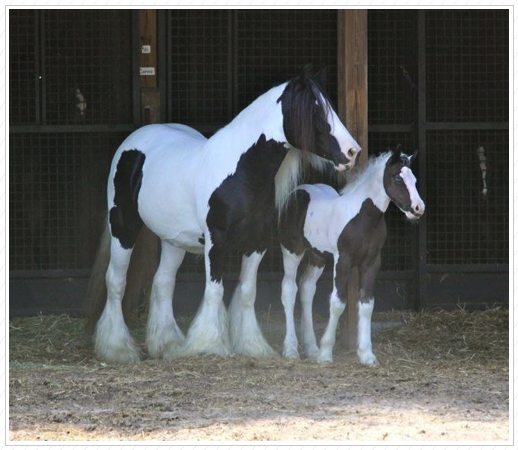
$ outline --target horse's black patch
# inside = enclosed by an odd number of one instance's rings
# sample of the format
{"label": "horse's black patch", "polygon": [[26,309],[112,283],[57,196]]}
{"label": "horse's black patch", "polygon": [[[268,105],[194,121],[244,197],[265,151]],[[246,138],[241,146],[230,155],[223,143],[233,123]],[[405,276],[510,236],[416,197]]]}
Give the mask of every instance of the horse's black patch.
{"label": "horse's black patch", "polygon": [[279,228],[279,240],[284,247],[292,253],[299,255],[303,253],[305,250],[309,250],[309,264],[319,267],[324,267],[326,258],[333,256],[328,252],[323,252],[311,246],[304,234],[304,225],[310,200],[310,195],[307,191],[300,189],[295,192],[289,202],[284,212]]}
{"label": "horse's black patch", "polygon": [[143,224],[142,220],[138,212],[138,206],[137,202],[142,180],[142,169],[145,159],[145,155],[138,150],[129,150],[123,152],[118,162],[114,179],[115,191],[114,202],[115,206],[110,210],[109,217],[112,235],[120,241],[122,247],[126,249],[131,249],[134,245]]}
{"label": "horse's black patch", "polygon": [[267,248],[270,236],[274,210],[275,186],[275,176],[287,152],[285,145],[274,140],[267,140],[263,133],[253,146],[241,155],[234,174],[227,177],[212,194],[209,200],[209,210],[206,221],[211,235],[213,246],[209,252],[211,267],[211,280],[216,281],[221,281],[221,258],[224,253],[233,248],[239,248],[245,255],[250,255],[254,252],[264,252]]}
{"label": "horse's black patch", "polygon": [[356,266],[360,268],[372,265],[376,261],[385,242],[387,233],[386,224],[383,212],[378,209],[369,197],[363,203],[361,208],[357,215],[350,221],[346,225],[339,236],[337,245],[339,253],[339,257],[336,268],[335,283],[337,287],[338,296],[343,302],[347,297],[347,288],[346,283],[342,280],[347,280],[351,268]]}

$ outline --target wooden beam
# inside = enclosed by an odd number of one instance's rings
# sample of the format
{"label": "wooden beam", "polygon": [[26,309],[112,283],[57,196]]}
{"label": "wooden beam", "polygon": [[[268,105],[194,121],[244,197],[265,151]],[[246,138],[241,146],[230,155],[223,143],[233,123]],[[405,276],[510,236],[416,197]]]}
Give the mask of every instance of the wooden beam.
{"label": "wooden beam", "polygon": [[[140,80],[140,126],[160,122],[160,98],[157,79],[157,10],[138,10],[138,34],[139,74],[135,74]],[[122,304],[124,317],[129,326],[135,326],[138,312],[138,306],[144,302],[148,302],[151,289],[150,285],[158,266],[160,253],[159,240],[148,228],[144,226],[138,237],[130,262],[127,275],[127,283]],[[136,261],[145,261],[145,264],[137,264]]]}
{"label": "wooden beam", "polygon": [[[367,10],[349,10],[338,10],[338,103],[339,113],[347,128],[360,145],[362,149],[357,165],[364,165],[368,158],[368,135],[367,56],[368,47],[367,42]],[[348,285],[348,297],[346,311],[340,321],[340,343],[350,350],[356,350],[357,346],[358,324],[358,306],[359,288],[358,271],[354,267]]]}
{"label": "wooden beam", "polygon": [[140,47],[139,51],[140,71],[140,81],[141,87],[148,88],[157,88],[157,10],[139,10],[139,37]]}

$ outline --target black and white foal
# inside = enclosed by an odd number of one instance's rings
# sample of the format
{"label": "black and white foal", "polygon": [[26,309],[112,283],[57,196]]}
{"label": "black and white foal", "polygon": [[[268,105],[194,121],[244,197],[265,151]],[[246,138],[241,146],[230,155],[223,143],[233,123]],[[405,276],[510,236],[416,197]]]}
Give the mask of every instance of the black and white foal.
{"label": "black and white foal", "polygon": [[[419,219],[424,212],[425,206],[416,189],[416,179],[409,166],[416,155],[408,156],[397,150],[370,159],[366,167],[339,193],[329,186],[324,184],[304,185],[298,187],[281,221],[280,234],[285,274],[282,284],[282,301],[286,316],[286,334],[283,353],[286,357],[298,358],[298,354],[293,312],[297,292],[296,277],[298,267],[306,251],[310,253],[308,266],[300,281],[302,312],[301,326],[306,355],[321,362],[331,362],[338,320],[345,308],[347,299],[347,285],[350,272],[353,267],[358,267],[360,280],[358,355],[361,363],[372,365],[377,363],[371,344],[371,318],[374,306],[373,291],[375,279],[380,266],[382,249],[387,233],[384,215],[391,201],[411,220]],[[323,271],[325,263],[324,254],[331,254],[334,259],[334,285],[330,300],[330,318],[318,350],[313,328],[312,304],[317,282]]]}

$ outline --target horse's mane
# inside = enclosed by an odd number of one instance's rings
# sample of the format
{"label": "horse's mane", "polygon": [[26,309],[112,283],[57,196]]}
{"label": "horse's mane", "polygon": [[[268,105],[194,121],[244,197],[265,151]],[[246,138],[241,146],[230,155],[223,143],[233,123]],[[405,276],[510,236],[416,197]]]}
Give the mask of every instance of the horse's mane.
{"label": "horse's mane", "polygon": [[332,108],[331,101],[323,89],[319,80],[319,75],[312,75],[310,66],[306,66],[300,75],[289,82],[278,101],[289,102],[289,114],[284,116],[285,128],[288,140],[298,148],[290,149],[275,177],[275,204],[280,217],[287,204],[291,192],[296,188],[304,174],[311,169],[321,171],[333,164],[311,153],[312,149],[328,147],[328,142],[322,142],[330,138],[330,130],[328,125],[327,118]]}
{"label": "horse's mane", "polygon": [[379,170],[383,170],[388,160],[393,152],[389,150],[377,156],[371,156],[366,164],[363,168],[359,168],[352,172],[348,178],[347,183],[339,192],[341,196],[348,194],[358,188],[358,186],[362,184],[363,180],[373,177]]}

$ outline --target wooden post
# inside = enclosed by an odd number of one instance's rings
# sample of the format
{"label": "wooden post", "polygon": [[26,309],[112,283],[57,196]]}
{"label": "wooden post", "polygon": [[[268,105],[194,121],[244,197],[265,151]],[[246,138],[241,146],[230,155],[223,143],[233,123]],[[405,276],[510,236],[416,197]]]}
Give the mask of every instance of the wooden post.
{"label": "wooden post", "polygon": [[[138,41],[139,67],[139,74],[134,75],[139,77],[141,106],[140,117],[140,126],[160,122],[160,98],[158,86],[157,47],[157,10],[138,10],[138,25],[139,37]],[[138,307],[150,293],[150,284],[158,266],[160,250],[158,239],[148,228],[144,226],[138,237],[128,269],[126,289],[122,305],[125,319],[129,326],[135,326],[138,312]],[[135,264],[134,261],[145,261],[140,264]]]}
{"label": "wooden post", "polygon": [[160,122],[160,98],[157,80],[158,75],[157,58],[157,10],[139,10],[139,40],[140,46],[139,50],[141,99],[141,122],[143,125]]}
{"label": "wooden post", "polygon": [[[367,110],[368,106],[367,87],[367,10],[349,10],[338,10],[338,111],[347,128],[360,145],[362,150],[357,164],[364,165],[368,158],[368,119]],[[358,271],[354,267],[348,285],[348,297],[346,310],[340,321],[340,343],[350,350],[356,350],[357,346],[358,324],[358,308],[359,286]]]}

